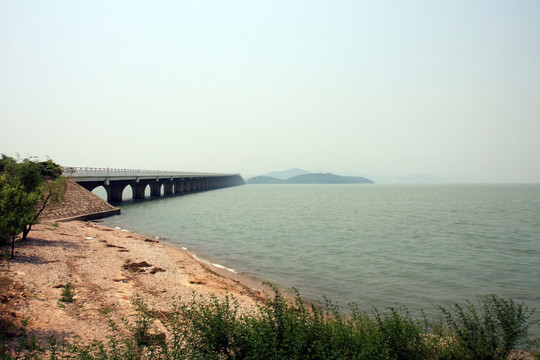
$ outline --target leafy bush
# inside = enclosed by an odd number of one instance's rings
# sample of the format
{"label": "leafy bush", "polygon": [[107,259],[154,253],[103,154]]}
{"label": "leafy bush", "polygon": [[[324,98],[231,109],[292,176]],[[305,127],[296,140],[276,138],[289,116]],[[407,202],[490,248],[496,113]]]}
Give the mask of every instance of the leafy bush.
{"label": "leafy bush", "polygon": [[73,285],[69,282],[67,282],[65,286],[62,289],[61,298],[58,300],[65,303],[72,303],[74,300],[74,290]]}
{"label": "leafy bush", "polygon": [[515,303],[511,298],[507,300],[491,294],[482,300],[479,311],[469,300],[464,308],[457,304],[451,309],[440,308],[445,315],[447,324],[456,338],[459,349],[463,355],[471,359],[507,359],[514,349],[525,349],[529,348],[528,339],[528,329],[533,323],[531,319],[534,310],[529,311],[527,307],[522,304]]}
{"label": "leafy bush", "polygon": [[380,313],[375,308],[375,319],[382,336],[382,340],[389,350],[388,358],[393,359],[425,359],[427,350],[427,344],[424,338],[425,330],[421,325],[419,321],[412,318],[410,314],[406,309],[397,307],[389,307],[385,313]]}
{"label": "leafy bush", "polygon": [[[273,286],[273,293],[256,311],[243,310],[232,296],[220,300],[215,295],[207,299],[193,295],[191,301],[183,302],[173,299],[172,309],[167,313],[154,311],[138,295],[132,301],[136,314],[134,321],[123,320],[123,329],[111,322],[112,335],[104,341],[94,341],[88,345],[72,344],[57,344],[52,338],[48,355],[50,359],[260,359],[418,359],[506,359],[516,349],[527,349],[527,332],[533,313],[521,304],[494,296],[486,297],[479,312],[469,301],[465,307],[457,305],[448,309],[440,308],[444,315],[438,324],[417,320],[403,307],[391,307],[382,311],[374,310],[373,316],[358,310],[357,305],[351,304],[351,316],[344,316],[336,305],[327,300],[325,305],[306,305],[297,293],[294,299],[288,300]],[[166,335],[157,331],[159,322],[166,328]],[[32,347],[32,357],[37,349]]]}

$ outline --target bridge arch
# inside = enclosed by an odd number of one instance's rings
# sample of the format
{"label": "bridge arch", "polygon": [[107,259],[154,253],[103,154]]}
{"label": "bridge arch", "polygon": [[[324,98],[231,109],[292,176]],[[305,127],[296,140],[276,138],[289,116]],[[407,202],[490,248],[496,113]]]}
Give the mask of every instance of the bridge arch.
{"label": "bridge arch", "polygon": [[133,187],[130,183],[129,185],[125,186],[122,192],[122,201],[128,201],[133,199],[133,194],[134,192]]}
{"label": "bridge arch", "polygon": [[92,190],[88,190],[90,191],[97,196],[98,196],[103,199],[103,200],[108,201],[108,195],[107,191],[103,185],[99,185],[101,186],[94,187]]}
{"label": "bridge arch", "polygon": [[159,191],[157,192],[157,196],[162,196],[164,193],[164,184],[162,183],[160,183],[158,187]]}

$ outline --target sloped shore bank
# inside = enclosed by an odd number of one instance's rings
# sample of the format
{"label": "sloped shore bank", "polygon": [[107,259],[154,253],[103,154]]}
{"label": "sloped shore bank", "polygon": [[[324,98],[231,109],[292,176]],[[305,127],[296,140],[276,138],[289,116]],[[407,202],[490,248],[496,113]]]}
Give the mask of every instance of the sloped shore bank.
{"label": "sloped shore bank", "polygon": [[113,206],[95,194],[89,191],[78,184],[68,179],[66,182],[66,187],[64,196],[60,203],[46,208],[40,217],[41,221],[52,220],[60,222],[71,221],[76,220],[87,221],[120,214],[120,208]]}

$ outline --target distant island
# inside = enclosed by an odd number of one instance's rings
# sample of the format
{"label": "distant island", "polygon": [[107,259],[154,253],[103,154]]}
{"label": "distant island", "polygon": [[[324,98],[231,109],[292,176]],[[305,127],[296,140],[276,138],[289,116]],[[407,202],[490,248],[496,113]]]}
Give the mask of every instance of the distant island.
{"label": "distant island", "polygon": [[[249,183],[256,184],[278,184],[301,183],[313,183],[317,184],[322,183],[334,183],[333,181],[328,181],[324,180],[312,182],[301,182],[301,178],[297,181],[290,182],[289,180],[299,175],[322,175],[331,179],[332,176],[344,177],[349,179],[353,178],[362,178],[368,180],[367,182],[357,182],[339,181],[335,183],[365,183],[390,184],[445,184],[474,183],[484,183],[487,181],[476,179],[438,176],[427,174],[388,175],[371,175],[350,171],[337,174],[329,174],[318,171],[308,171],[297,168],[289,168],[291,169],[280,171],[274,171],[256,176],[257,174],[252,174],[247,177]],[[331,175],[330,177],[325,175]]]}
{"label": "distant island", "polygon": [[262,176],[258,176],[247,179],[247,184],[373,184],[373,181],[365,177],[347,176],[341,176],[329,173],[309,173],[298,175],[286,179],[282,179],[271,176],[264,175]]}

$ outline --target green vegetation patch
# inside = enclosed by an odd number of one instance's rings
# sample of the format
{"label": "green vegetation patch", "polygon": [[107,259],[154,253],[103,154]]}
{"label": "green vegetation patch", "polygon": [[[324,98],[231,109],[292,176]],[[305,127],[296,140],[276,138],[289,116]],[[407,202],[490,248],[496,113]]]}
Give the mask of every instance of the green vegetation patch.
{"label": "green vegetation patch", "polygon": [[[121,325],[110,323],[113,334],[106,339],[96,340],[89,345],[73,344],[59,344],[53,338],[48,350],[50,359],[68,358],[73,359],[495,359],[522,358],[522,354],[538,357],[538,342],[528,334],[534,311],[509,299],[504,299],[493,295],[486,297],[476,306],[469,302],[464,306],[455,305],[449,308],[440,308],[443,315],[437,322],[414,318],[405,308],[392,307],[369,314],[351,305],[352,316],[344,316],[337,306],[328,301],[323,305],[306,305],[297,293],[293,300],[286,300],[276,287],[272,287],[274,294],[266,296],[266,301],[256,311],[246,312],[231,295],[219,300],[215,295],[208,298],[193,295],[189,302],[173,300],[171,309],[166,312],[153,310],[139,295],[132,302],[137,315],[133,322],[123,320]],[[11,355],[4,355],[4,359],[12,359]]]}
{"label": "green vegetation patch", "polygon": [[67,282],[65,286],[62,289],[61,297],[60,297],[59,301],[63,303],[70,303],[74,302],[74,286],[69,282]]}

